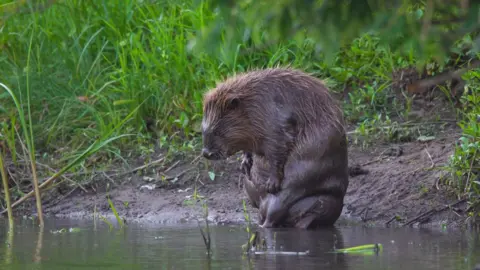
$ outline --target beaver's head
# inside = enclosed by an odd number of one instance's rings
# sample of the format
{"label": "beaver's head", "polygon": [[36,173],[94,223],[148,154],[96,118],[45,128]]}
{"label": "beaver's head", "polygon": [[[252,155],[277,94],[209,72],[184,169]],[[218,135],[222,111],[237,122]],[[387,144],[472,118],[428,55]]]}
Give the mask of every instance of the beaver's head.
{"label": "beaver's head", "polygon": [[237,94],[228,91],[223,87],[217,87],[207,93],[204,97],[203,109],[202,130],[203,145],[202,154],[205,158],[212,160],[224,159],[241,150],[247,150],[252,143],[254,136],[250,130],[251,130],[245,103],[243,98]]}

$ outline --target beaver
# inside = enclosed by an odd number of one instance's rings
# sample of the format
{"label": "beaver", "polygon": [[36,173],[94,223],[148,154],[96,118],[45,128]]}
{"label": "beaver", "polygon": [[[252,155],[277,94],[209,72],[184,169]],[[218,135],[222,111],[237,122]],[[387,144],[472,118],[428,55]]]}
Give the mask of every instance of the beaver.
{"label": "beaver", "polygon": [[[237,152],[243,151],[242,169],[246,177],[245,191],[254,207],[259,208],[262,219],[262,227],[271,227],[290,221],[299,224],[322,223],[331,224],[337,220],[343,207],[343,199],[349,183],[348,174],[347,144],[342,111],[321,80],[298,69],[277,67],[248,71],[226,79],[204,95],[202,124],[203,156],[208,159],[215,160],[227,158]],[[306,213],[298,214],[303,208]]]}

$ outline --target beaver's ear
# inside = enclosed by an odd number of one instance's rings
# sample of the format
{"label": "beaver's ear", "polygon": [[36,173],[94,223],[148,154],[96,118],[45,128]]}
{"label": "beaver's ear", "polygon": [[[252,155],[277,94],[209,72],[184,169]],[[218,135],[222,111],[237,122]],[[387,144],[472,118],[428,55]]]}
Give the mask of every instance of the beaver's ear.
{"label": "beaver's ear", "polygon": [[230,98],[227,102],[227,109],[230,110],[234,110],[239,107],[240,103],[240,99],[237,97],[234,97]]}

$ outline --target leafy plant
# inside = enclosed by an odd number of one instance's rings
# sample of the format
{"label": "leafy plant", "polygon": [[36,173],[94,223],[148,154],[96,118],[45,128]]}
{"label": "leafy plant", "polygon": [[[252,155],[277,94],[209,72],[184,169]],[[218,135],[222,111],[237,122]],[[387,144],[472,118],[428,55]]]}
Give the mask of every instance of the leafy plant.
{"label": "leafy plant", "polygon": [[[405,0],[392,2],[376,0],[365,0],[353,1],[345,0],[301,1],[285,0],[277,1],[275,5],[267,1],[262,2],[245,0],[235,1],[208,0],[207,3],[218,10],[217,16],[201,32],[201,36],[197,38],[199,49],[208,49],[212,54],[232,56],[236,51],[237,44],[251,42],[257,46],[294,40],[300,45],[306,37],[315,41],[317,49],[325,54],[327,62],[332,63],[339,49],[366,33],[374,33],[379,37],[379,41],[394,50],[410,54],[420,64],[426,64],[433,56],[439,64],[446,61],[455,42],[468,34],[475,33],[480,29],[478,24],[480,3],[473,1],[443,1],[437,0],[417,1]],[[478,52],[480,39],[474,39],[472,46]],[[205,1],[197,0],[197,4],[204,5]]]}

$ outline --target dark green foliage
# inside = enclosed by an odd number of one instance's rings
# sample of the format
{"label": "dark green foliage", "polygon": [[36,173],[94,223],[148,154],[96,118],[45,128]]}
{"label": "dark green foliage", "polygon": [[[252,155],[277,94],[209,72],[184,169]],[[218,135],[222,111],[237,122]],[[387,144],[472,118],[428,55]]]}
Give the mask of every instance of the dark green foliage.
{"label": "dark green foliage", "polygon": [[[236,50],[237,44],[242,44],[248,40],[259,46],[294,40],[301,44],[306,37],[314,41],[318,51],[324,52],[327,63],[332,63],[335,53],[355,39],[367,33],[375,33],[383,45],[387,44],[394,51],[411,54],[418,62],[423,64],[433,56],[440,64],[447,60],[455,42],[466,35],[478,32],[480,16],[480,1],[445,1],[441,0],[413,1],[404,0],[394,1],[368,0],[353,0],[296,1],[292,0],[262,1],[241,0],[237,1],[205,0],[213,7],[217,7],[220,15],[203,30],[204,35],[200,38],[202,46],[212,52],[221,52],[230,57]],[[474,51],[478,51],[480,39],[475,37],[471,45]],[[199,4],[206,1],[195,1]]]}

